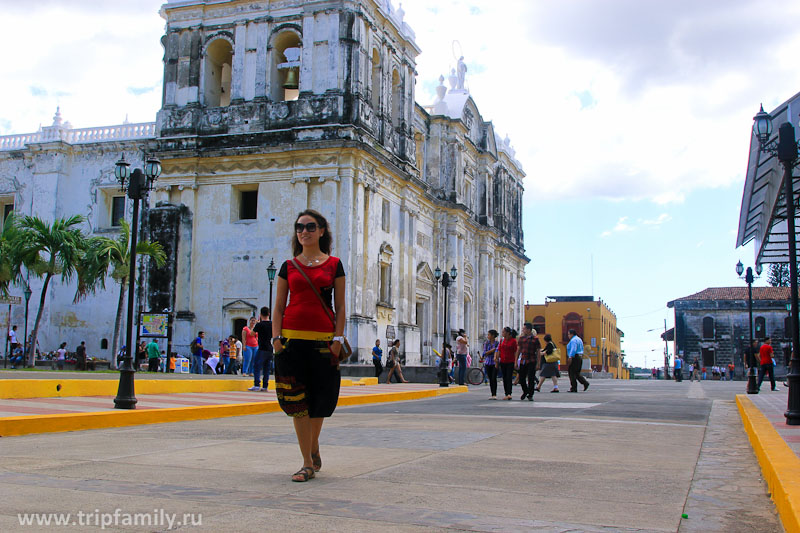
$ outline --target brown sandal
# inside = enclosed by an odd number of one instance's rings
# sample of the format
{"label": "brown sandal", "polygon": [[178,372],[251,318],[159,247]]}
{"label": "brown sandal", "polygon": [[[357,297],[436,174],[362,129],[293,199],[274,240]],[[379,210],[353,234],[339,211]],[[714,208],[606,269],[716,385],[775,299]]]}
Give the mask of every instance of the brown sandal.
{"label": "brown sandal", "polygon": [[311,454],[313,468],[315,472],[317,472],[321,470],[322,464],[321,457],[319,453],[319,452],[315,453]]}
{"label": "brown sandal", "polygon": [[311,479],[315,477],[314,469],[311,467],[304,467],[292,475],[292,482],[306,482]]}

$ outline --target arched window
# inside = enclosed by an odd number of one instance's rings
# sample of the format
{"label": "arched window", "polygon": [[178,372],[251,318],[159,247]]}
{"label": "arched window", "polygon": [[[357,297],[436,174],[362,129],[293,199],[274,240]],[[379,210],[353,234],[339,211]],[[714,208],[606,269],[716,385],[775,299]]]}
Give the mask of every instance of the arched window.
{"label": "arched window", "polygon": [[702,335],[703,339],[712,339],[715,337],[714,332],[714,319],[711,317],[704,317],[702,325]]}
{"label": "arched window", "polygon": [[378,304],[384,306],[391,307],[392,293],[392,269],[393,249],[388,243],[384,243],[381,247],[379,261],[379,285]]}
{"label": "arched window", "polygon": [[542,336],[546,333],[546,328],[545,330],[546,324],[545,317],[540,315],[535,317],[532,322],[533,326],[537,333],[537,335]]}
{"label": "arched window", "polygon": [[371,100],[374,112],[377,114],[380,110],[381,94],[381,73],[380,56],[377,49],[373,49],[372,58],[372,68],[371,91]]}
{"label": "arched window", "polygon": [[792,337],[792,321],[791,317],[787,316],[784,320],[784,338],[788,339]]}
{"label": "arched window", "polygon": [[401,78],[397,70],[394,70],[392,74],[392,121],[394,128],[400,127],[403,116],[403,95]]}
{"label": "arched window", "polygon": [[299,96],[299,84],[301,48],[301,39],[299,34],[291,30],[285,30],[274,36],[272,47],[271,98],[275,101],[290,101],[297,100]]}
{"label": "arched window", "polygon": [[575,330],[577,335],[583,339],[583,319],[578,313],[570,312],[564,318],[562,324],[562,339],[565,343],[569,341],[568,331],[571,329]]}
{"label": "arched window", "polygon": [[764,317],[759,316],[755,318],[755,337],[759,339],[763,339],[767,337],[766,326]]}
{"label": "arched window", "polygon": [[103,338],[101,341],[100,345],[100,349],[104,350],[107,349],[108,349],[108,345],[109,343],[107,338]]}
{"label": "arched window", "polygon": [[207,45],[205,56],[205,67],[204,102],[207,107],[224,107],[229,105],[230,97],[233,47],[225,38],[218,38]]}

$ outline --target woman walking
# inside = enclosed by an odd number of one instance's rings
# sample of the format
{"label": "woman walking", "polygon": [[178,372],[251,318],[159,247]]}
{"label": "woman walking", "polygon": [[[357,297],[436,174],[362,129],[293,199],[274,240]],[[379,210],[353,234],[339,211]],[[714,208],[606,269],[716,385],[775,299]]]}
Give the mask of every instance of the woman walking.
{"label": "woman walking", "polygon": [[505,396],[504,400],[512,400],[513,375],[517,345],[516,336],[517,338],[517,332],[509,327],[505,327],[502,332],[502,339],[498,345],[500,367],[503,377],[503,383]]}
{"label": "woman walking", "polygon": [[375,345],[372,351],[373,364],[375,368],[375,377],[378,379],[383,371],[382,360],[382,350],[380,347],[380,341],[378,338],[375,342]]}
{"label": "woman walking", "polygon": [[499,344],[497,340],[498,334],[496,330],[492,329],[488,331],[487,339],[483,345],[483,349],[481,355],[481,360],[484,365],[490,388],[490,400],[496,400],[497,386],[497,367],[495,362],[497,349]]}
{"label": "woman walking", "polygon": [[327,221],[321,213],[308,209],[299,214],[294,225],[295,234],[292,240],[293,259],[285,262],[280,268],[272,327],[272,340],[276,361],[275,366],[277,398],[283,411],[292,418],[304,465],[292,477],[292,481],[305,482],[313,478],[322,466],[319,444],[319,438],[324,419],[332,415],[337,405],[340,385],[339,355],[344,341],[343,333],[345,325],[345,273],[340,260],[330,255],[332,239]]}
{"label": "woman walking", "polygon": [[464,329],[459,329],[457,338],[456,339],[456,356],[458,367],[457,381],[458,385],[464,385],[467,367],[467,356],[469,352],[468,338]]}
{"label": "woman walking", "polygon": [[539,379],[539,383],[535,390],[541,391],[541,388],[546,378],[551,378],[554,386],[551,392],[554,393],[559,393],[557,376],[558,376],[560,361],[554,362],[547,362],[545,357],[548,355],[552,355],[556,349],[555,345],[550,334],[544,335],[545,347],[542,351],[542,364]]}
{"label": "woman walking", "polygon": [[243,356],[243,367],[242,374],[244,375],[253,376],[253,367],[255,360],[255,356],[258,349],[258,334],[253,329],[256,323],[256,319],[253,315],[249,320],[248,326],[244,327],[242,331],[242,337],[245,341],[245,344]]}
{"label": "woman walking", "polygon": [[388,357],[387,366],[390,369],[388,373],[386,383],[390,384],[392,375],[396,373],[399,380],[403,383],[408,383],[408,381],[404,379],[402,372],[399,356],[398,348],[400,344],[400,339],[395,339],[392,344]]}

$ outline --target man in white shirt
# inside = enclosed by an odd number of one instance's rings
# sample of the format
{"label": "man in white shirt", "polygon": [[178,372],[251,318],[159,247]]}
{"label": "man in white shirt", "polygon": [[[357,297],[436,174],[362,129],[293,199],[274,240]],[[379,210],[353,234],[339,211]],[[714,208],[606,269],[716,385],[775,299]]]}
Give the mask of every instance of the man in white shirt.
{"label": "man in white shirt", "polygon": [[17,335],[16,331],[18,326],[14,325],[10,331],[9,330],[8,338],[10,346],[9,347],[9,353],[13,354],[18,344]]}

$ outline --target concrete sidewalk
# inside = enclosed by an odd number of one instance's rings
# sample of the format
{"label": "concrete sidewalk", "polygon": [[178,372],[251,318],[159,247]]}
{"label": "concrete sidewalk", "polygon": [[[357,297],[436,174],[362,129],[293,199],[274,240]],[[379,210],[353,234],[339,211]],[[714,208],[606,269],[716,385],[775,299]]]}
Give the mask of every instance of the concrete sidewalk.
{"label": "concrete sidewalk", "polygon": [[[778,533],[782,531],[735,413],[733,400],[741,386],[715,383],[625,382],[606,380],[579,394],[536,394],[534,402],[518,401],[518,387],[513,402],[488,400],[488,386],[471,387],[469,392],[420,400],[341,407],[323,426],[321,437],[322,471],[307,483],[291,483],[290,476],[301,464],[291,421],[282,413],[6,438],[0,460],[0,531],[45,530],[20,524],[26,513],[69,513],[72,521],[80,511],[109,519],[105,531],[168,531],[168,524],[160,520],[147,526],[126,524],[113,517],[133,513],[191,515],[196,521],[182,527],[180,531],[352,531],[357,532],[500,531],[584,532],[641,531],[723,533]],[[101,531],[99,526],[68,525],[66,531]]]}
{"label": "concrete sidewalk", "polygon": [[784,414],[787,408],[788,396],[788,389],[780,383],[777,391],[771,391],[764,386],[758,395],[737,395],[737,404],[751,444],[760,464],[763,475],[769,487],[774,502],[786,531],[800,532],[800,426],[788,426]]}

